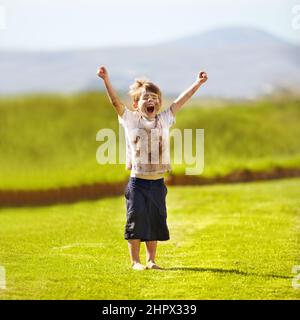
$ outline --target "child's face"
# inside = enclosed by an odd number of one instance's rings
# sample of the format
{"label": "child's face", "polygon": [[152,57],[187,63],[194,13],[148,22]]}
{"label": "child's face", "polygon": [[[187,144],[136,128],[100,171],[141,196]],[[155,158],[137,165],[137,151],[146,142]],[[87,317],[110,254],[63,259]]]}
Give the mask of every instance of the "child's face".
{"label": "child's face", "polygon": [[139,100],[137,104],[137,108],[141,111],[142,115],[149,119],[154,119],[159,110],[161,106],[161,103],[158,95],[145,89],[143,89]]}

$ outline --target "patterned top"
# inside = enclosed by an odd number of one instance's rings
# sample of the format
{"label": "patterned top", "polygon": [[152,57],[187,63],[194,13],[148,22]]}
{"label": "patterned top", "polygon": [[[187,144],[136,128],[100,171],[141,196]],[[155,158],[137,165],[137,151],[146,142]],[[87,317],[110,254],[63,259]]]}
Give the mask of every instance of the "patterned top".
{"label": "patterned top", "polygon": [[125,107],[125,111],[122,117],[118,116],[119,122],[123,127],[125,131],[126,147],[126,168],[132,170],[132,174],[153,175],[168,172],[171,170],[170,161],[169,128],[176,122],[175,118],[170,108],[167,109],[159,114],[151,121],[143,117],[139,110],[135,111],[131,111]]}

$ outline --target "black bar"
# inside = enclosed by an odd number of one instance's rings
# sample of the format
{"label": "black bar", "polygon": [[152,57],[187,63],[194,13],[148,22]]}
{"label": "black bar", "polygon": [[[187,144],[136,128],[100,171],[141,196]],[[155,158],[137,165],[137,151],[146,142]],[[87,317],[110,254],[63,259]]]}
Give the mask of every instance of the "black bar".
{"label": "black bar", "polygon": [[295,300],[98,300],[4,300],[0,302],[0,319],[42,319],[46,317],[52,319],[61,319],[61,317],[81,319],[130,319],[145,318],[152,319],[158,316],[163,316],[163,318],[186,319],[203,319],[218,318],[226,316],[241,319],[248,317],[252,318],[261,316],[262,311],[270,315],[286,317],[291,314],[299,314],[300,306],[300,302]]}

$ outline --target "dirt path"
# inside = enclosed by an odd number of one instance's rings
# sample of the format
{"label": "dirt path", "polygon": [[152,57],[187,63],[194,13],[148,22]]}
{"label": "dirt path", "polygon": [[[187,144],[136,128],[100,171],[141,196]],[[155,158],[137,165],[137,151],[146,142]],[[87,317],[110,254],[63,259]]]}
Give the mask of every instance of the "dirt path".
{"label": "dirt path", "polygon": [[[41,190],[0,190],[0,207],[31,206],[49,205],[59,203],[69,203],[78,201],[99,199],[105,197],[118,196],[122,195],[127,182],[122,182],[118,183],[98,183],[73,187],[67,187],[55,189]],[[236,171],[228,175],[220,177],[206,178],[199,176],[188,176],[184,175],[178,176],[170,175],[166,181],[167,185],[203,185],[223,183],[228,183],[245,182],[293,177],[300,177],[300,168],[276,168],[267,172],[252,172],[248,170]]]}

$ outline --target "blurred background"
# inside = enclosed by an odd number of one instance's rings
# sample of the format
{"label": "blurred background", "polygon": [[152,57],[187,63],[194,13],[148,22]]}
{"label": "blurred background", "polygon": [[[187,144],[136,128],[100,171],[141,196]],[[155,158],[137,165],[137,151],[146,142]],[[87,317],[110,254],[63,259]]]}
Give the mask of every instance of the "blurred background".
{"label": "blurred background", "polygon": [[[40,1],[0,0],[0,59],[0,190],[4,191],[17,190],[41,190],[88,185],[124,182],[129,174],[124,165],[99,165],[96,161],[96,151],[100,144],[96,139],[96,133],[102,128],[118,129],[117,118],[105,95],[103,83],[96,75],[97,66],[106,65],[113,84],[127,105],[131,103],[127,94],[129,86],[136,77],[146,77],[159,85],[163,93],[164,108],[194,81],[198,72],[205,69],[210,79],[195,95],[177,117],[176,128],[205,128],[205,168],[201,178],[227,177],[242,171],[250,173],[288,170],[296,174],[300,168],[300,115],[299,106],[300,72],[300,9],[296,1],[271,0],[257,1],[232,1],[228,0],[194,1],[166,1],[162,0],[142,1],[111,1],[77,0],[70,3],[64,0]],[[184,165],[173,165],[173,175],[184,175]]]}

